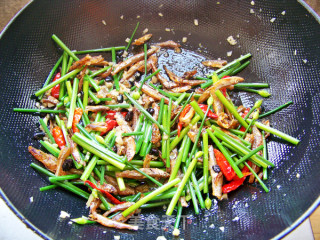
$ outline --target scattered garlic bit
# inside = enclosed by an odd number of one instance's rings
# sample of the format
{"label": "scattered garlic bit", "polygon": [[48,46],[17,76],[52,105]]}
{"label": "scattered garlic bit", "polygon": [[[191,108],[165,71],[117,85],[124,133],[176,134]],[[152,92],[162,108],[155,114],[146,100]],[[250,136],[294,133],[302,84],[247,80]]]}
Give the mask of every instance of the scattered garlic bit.
{"label": "scattered garlic bit", "polygon": [[280,14],[285,15],[286,13],[286,11],[282,11],[282,13]]}
{"label": "scattered garlic bit", "polygon": [[212,224],[208,227],[211,228],[215,228],[214,224]]}
{"label": "scattered garlic bit", "polygon": [[182,40],[183,43],[187,42],[187,37],[183,37]]}
{"label": "scattered garlic bit", "polygon": [[124,15],[121,15],[120,18],[121,19],[123,20],[124,19]]}
{"label": "scattered garlic bit", "polygon": [[68,217],[69,219],[70,215],[70,214],[64,211],[61,211],[60,214],[60,216],[58,217],[63,218],[67,218]]}
{"label": "scattered garlic bit", "polygon": [[172,30],[169,28],[165,28],[165,31],[170,32]]}
{"label": "scattered garlic bit", "polygon": [[32,195],[29,199],[31,204],[33,201],[33,196]]}
{"label": "scattered garlic bit", "polygon": [[163,4],[160,4],[159,8],[162,8],[163,6]]}
{"label": "scattered garlic bit", "polygon": [[198,26],[199,22],[198,24],[198,19],[194,19],[194,25],[197,26]]}
{"label": "scattered garlic bit", "polygon": [[106,231],[103,231],[103,233],[106,233]]}
{"label": "scattered garlic bit", "polygon": [[262,9],[260,7],[259,12],[262,12]]}
{"label": "scattered garlic bit", "polygon": [[172,234],[174,235],[172,236],[179,236],[180,234],[180,230],[175,228]]}
{"label": "scattered garlic bit", "polygon": [[225,229],[224,227],[219,227],[219,228],[223,233]]}
{"label": "scattered garlic bit", "polygon": [[230,52],[227,52],[227,56],[230,57],[232,56],[232,51],[228,51]]}
{"label": "scattered garlic bit", "polygon": [[148,32],[148,28],[145,28],[142,33],[144,35]]}
{"label": "scattered garlic bit", "polygon": [[253,14],[255,13],[253,9],[250,9],[250,13]]}
{"label": "scattered garlic bit", "polygon": [[114,236],[114,240],[120,240],[120,236]]}
{"label": "scattered garlic bit", "polygon": [[221,3],[219,2],[215,3],[219,5]]}
{"label": "scattered garlic bit", "polygon": [[[122,57],[126,58],[128,56],[128,52],[127,51],[123,51],[125,52],[122,54]],[[109,64],[110,66],[110,61]],[[130,40],[130,39],[129,38],[129,40]]]}
{"label": "scattered garlic bit", "polygon": [[306,64],[308,60],[306,59],[305,59],[302,61]]}
{"label": "scattered garlic bit", "polygon": [[199,47],[202,48],[203,47],[201,43],[199,43]]}
{"label": "scattered garlic bit", "polygon": [[163,17],[163,14],[161,12],[157,14],[160,15],[158,16]]}
{"label": "scattered garlic bit", "polygon": [[255,4],[255,2],[253,1],[251,1],[251,5],[254,6]]}
{"label": "scattered garlic bit", "polygon": [[240,38],[240,35],[238,33],[236,37],[239,38]]}
{"label": "scattered garlic bit", "polygon": [[239,219],[240,218],[236,216],[233,220],[232,218],[232,221],[238,221]]}
{"label": "scattered garlic bit", "polygon": [[105,26],[106,25],[106,21],[104,20],[102,20],[102,22]]}
{"label": "scattered garlic bit", "polygon": [[130,40],[129,38],[125,38],[127,39],[124,41],[128,43]]}
{"label": "scattered garlic bit", "polygon": [[158,82],[158,78],[155,76],[153,76],[151,80],[152,83],[154,84]]}
{"label": "scattered garlic bit", "polygon": [[282,187],[279,185],[277,185],[277,188],[280,189]]}
{"label": "scattered garlic bit", "polygon": [[246,202],[245,207],[249,207],[248,202],[247,204]]}
{"label": "scattered garlic bit", "polygon": [[37,109],[38,108],[40,108],[40,103],[38,101],[36,104]]}
{"label": "scattered garlic bit", "polygon": [[298,172],[296,175],[297,178],[300,178],[300,174]]}
{"label": "scattered garlic bit", "polygon": [[140,17],[140,15],[136,15],[138,16],[135,18],[139,19]]}
{"label": "scattered garlic bit", "polygon": [[227,42],[228,41],[230,45],[236,45],[237,43],[237,41],[232,37],[234,36],[230,36],[227,38]]}
{"label": "scattered garlic bit", "polygon": [[297,55],[297,50],[295,50],[294,53],[294,55]]}
{"label": "scattered garlic bit", "polygon": [[163,236],[158,236],[156,240],[165,240],[167,239]]}
{"label": "scattered garlic bit", "polygon": [[273,18],[269,21],[273,23],[276,19],[277,18]]}
{"label": "scattered garlic bit", "polygon": [[68,224],[71,225],[74,223],[71,221],[69,221]]}

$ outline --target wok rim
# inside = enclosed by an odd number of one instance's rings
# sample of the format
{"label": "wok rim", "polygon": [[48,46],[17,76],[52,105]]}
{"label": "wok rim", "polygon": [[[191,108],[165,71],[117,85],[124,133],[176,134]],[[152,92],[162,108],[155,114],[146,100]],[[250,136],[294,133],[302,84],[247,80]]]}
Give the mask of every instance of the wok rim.
{"label": "wok rim", "polygon": [[[27,219],[20,212],[11,202],[4,192],[0,186],[0,196],[13,213],[21,220],[21,222],[25,224],[27,228],[31,230],[39,236],[44,239],[51,240],[53,239],[49,237]],[[314,201],[314,202],[298,219],[285,229],[281,232],[271,239],[281,239],[290,233],[295,229],[311,215],[320,204],[320,196]],[[19,10],[3,29],[0,34],[0,41],[4,33],[8,30],[10,26],[22,12],[34,2],[34,0],[30,0],[24,7]],[[314,18],[320,25],[320,17],[305,1],[301,0],[297,0]]]}

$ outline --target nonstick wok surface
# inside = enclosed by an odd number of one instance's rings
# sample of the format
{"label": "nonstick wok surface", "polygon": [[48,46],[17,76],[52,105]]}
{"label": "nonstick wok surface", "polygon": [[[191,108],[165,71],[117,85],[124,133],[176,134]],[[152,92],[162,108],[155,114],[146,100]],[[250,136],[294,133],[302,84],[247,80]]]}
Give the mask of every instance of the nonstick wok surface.
{"label": "nonstick wok surface", "polygon": [[[269,171],[269,178],[265,183],[271,189],[270,193],[264,193],[258,184],[247,185],[229,195],[229,201],[216,202],[210,211],[204,210],[198,216],[194,216],[192,205],[182,213],[189,218],[180,237],[186,239],[266,239],[283,236],[306,218],[319,203],[320,181],[318,175],[320,170],[319,157],[319,129],[320,48],[319,44],[320,34],[319,19],[313,15],[300,2],[293,0],[281,0],[255,1],[255,5],[251,5],[249,1],[209,1],[101,1],[82,1],[78,0],[61,1],[37,0],[30,3],[11,23],[1,36],[0,45],[0,92],[2,97],[0,106],[1,152],[0,184],[2,196],[15,213],[28,225],[45,238],[60,239],[113,239],[113,235],[119,235],[123,239],[155,239],[163,234],[168,240],[172,238],[171,227],[167,233],[163,229],[167,223],[164,218],[165,212],[162,208],[143,211],[140,217],[144,221],[151,217],[162,219],[156,229],[143,229],[136,232],[114,230],[98,225],[77,226],[59,218],[60,210],[68,211],[73,219],[87,214],[85,201],[60,189],[40,193],[39,188],[48,184],[46,178],[29,167],[30,163],[35,161],[27,150],[28,145],[41,146],[32,137],[37,130],[38,116],[15,113],[11,110],[15,107],[35,107],[35,101],[30,99],[31,95],[41,87],[48,73],[62,53],[50,38],[54,33],[71,48],[79,50],[124,45],[124,40],[130,36],[137,22],[141,22],[136,36],[140,36],[146,27],[154,35],[152,41],[156,43],[159,39],[181,41],[182,37],[187,37],[188,41],[182,48],[195,51],[209,58],[216,58],[220,57],[229,61],[249,52],[253,55],[251,63],[240,75],[248,82],[266,82],[270,84],[271,97],[263,102],[266,111],[291,100],[295,103],[284,110],[269,117],[272,126],[302,140],[298,147],[288,144],[274,136],[268,143],[269,159],[275,163],[276,167]],[[241,92],[240,97],[244,105],[251,107],[260,96]],[[239,36],[237,46],[231,46],[225,39],[229,36]],[[200,25],[194,26],[193,19],[198,19]],[[227,51],[232,51],[232,57],[226,57]],[[166,33],[165,28],[174,29]],[[30,204],[30,196],[35,200]],[[158,16],[159,11],[164,17]],[[274,22],[269,21],[276,17]]]}

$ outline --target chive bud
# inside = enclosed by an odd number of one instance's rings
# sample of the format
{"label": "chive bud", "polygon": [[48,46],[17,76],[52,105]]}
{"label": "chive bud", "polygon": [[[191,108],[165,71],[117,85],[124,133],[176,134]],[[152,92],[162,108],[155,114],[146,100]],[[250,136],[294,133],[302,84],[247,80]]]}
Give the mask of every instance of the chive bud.
{"label": "chive bud", "polygon": [[105,145],[104,139],[100,136],[99,135],[95,135],[96,140],[100,143],[104,145]]}
{"label": "chive bud", "polygon": [[71,219],[71,221],[76,223],[79,224],[83,225],[86,224],[95,223],[95,221],[91,221],[83,217],[79,218]]}
{"label": "chive bud", "polygon": [[252,118],[255,120],[257,120],[259,117],[259,111],[255,111],[253,114]]}
{"label": "chive bud", "polygon": [[258,100],[254,105],[255,110],[256,109],[259,108],[262,104],[263,100]]}
{"label": "chive bud", "polygon": [[203,154],[203,152],[202,151],[198,151],[195,155],[195,157],[196,159],[201,157]]}
{"label": "chive bud", "polygon": [[207,102],[209,107],[210,106],[212,105],[214,100],[213,97],[210,97]]}
{"label": "chive bud", "polygon": [[205,206],[207,209],[208,210],[211,208],[212,204],[212,200],[210,198],[206,198],[205,202]]}
{"label": "chive bud", "polygon": [[136,92],[132,93],[132,98],[136,100],[138,100],[140,98],[140,94],[137,90]]}
{"label": "chive bud", "polygon": [[269,97],[271,94],[268,92],[264,90],[261,90],[257,92],[260,96],[265,97]]}
{"label": "chive bud", "polygon": [[63,101],[64,101],[64,105],[66,105],[69,101],[69,97],[65,97]]}

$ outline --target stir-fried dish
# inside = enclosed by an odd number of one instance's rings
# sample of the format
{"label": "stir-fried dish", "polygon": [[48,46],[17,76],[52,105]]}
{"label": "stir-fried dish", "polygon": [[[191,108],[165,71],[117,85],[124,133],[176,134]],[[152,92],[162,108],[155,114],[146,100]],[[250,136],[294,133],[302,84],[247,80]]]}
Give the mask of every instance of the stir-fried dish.
{"label": "stir-fried dish", "polygon": [[[246,83],[240,72],[249,64],[250,53],[229,63],[221,59],[201,61],[210,74],[200,76],[197,69],[189,69],[183,74],[177,74],[173,65],[162,65],[158,64],[158,51],[175,51],[178,55],[183,51],[178,43],[170,40],[158,43],[149,43],[152,39],[152,34],[145,35],[133,41],[134,31],[127,46],[83,51],[71,51],[55,34],[51,37],[62,48],[63,54],[50,73],[43,87],[35,93],[38,101],[38,109],[13,109],[20,112],[40,112],[40,133],[35,134],[36,139],[41,139],[42,150],[29,146],[28,150],[43,166],[32,163],[31,167],[48,176],[50,184],[39,190],[44,191],[58,187],[63,188],[85,199],[89,212],[87,218],[83,217],[72,220],[80,224],[99,223],[105,226],[120,229],[138,230],[138,226],[126,223],[130,217],[144,209],[167,205],[166,214],[171,216],[176,208],[177,214],[173,235],[179,235],[179,224],[183,209],[192,204],[195,214],[199,214],[199,209],[210,208],[213,197],[219,200],[227,199],[227,194],[246,184],[259,183],[266,192],[270,191],[263,181],[268,178],[268,169],[274,167],[273,159],[268,160],[266,139],[270,134],[274,134],[293,144],[298,144],[298,140],[271,127],[270,121],[261,119],[292,103],[288,103],[263,114],[261,98],[251,107],[240,105],[231,96],[232,91],[244,91],[257,93],[262,97],[269,97],[269,92],[260,89],[269,87],[267,83]],[[111,51],[111,59],[106,59],[94,52]],[[129,47],[135,51],[129,53]]]}

